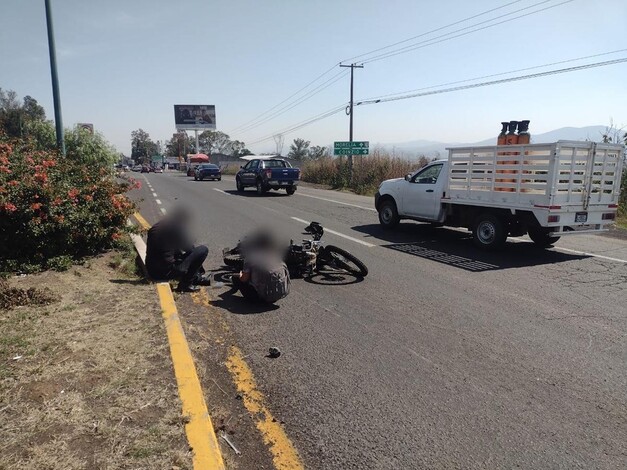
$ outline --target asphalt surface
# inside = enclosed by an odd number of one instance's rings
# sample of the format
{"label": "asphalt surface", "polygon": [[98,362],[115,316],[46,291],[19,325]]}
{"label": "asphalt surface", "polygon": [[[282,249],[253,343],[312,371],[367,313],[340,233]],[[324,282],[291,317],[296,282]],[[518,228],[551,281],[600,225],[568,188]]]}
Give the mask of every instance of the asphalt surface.
{"label": "asphalt surface", "polygon": [[[304,238],[302,221],[316,220],[335,233],[326,233],[323,240],[348,250],[367,264],[371,274],[360,283],[357,279],[331,280],[322,277],[293,281],[291,294],[275,310],[251,309],[246,303],[219,298],[213,304],[228,311],[227,321],[276,417],[280,418],[309,469],[521,468],[627,468],[627,240],[589,235],[563,238],[553,250],[539,250],[528,241],[509,242],[505,251],[489,255],[475,250],[467,232],[405,222],[394,232],[380,230],[372,198],[302,187],[292,196],[273,192],[259,198],[252,189],[236,194],[232,177],[219,182],[196,182],[177,173],[147,174],[156,196],[144,186],[141,213],[152,223],[175,204],[184,204],[197,214],[197,242],[209,245],[208,269],[219,269],[222,249],[259,225],[269,225],[295,241]],[[278,346],[284,354],[274,361],[264,357],[269,347]]]}

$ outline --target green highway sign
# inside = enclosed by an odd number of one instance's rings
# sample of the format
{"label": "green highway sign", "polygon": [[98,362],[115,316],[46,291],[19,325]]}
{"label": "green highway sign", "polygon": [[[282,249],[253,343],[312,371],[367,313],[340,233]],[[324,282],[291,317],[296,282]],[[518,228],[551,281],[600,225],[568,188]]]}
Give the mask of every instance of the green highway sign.
{"label": "green highway sign", "polygon": [[367,148],[334,148],[334,155],[368,155],[369,153],[369,149]]}
{"label": "green highway sign", "polygon": [[335,141],[334,144],[334,155],[369,155],[369,141]]}
{"label": "green highway sign", "polygon": [[334,143],[334,148],[337,149],[344,149],[348,148],[350,149],[365,148],[369,148],[369,141],[352,141],[354,142],[346,141],[337,141],[335,142]]}

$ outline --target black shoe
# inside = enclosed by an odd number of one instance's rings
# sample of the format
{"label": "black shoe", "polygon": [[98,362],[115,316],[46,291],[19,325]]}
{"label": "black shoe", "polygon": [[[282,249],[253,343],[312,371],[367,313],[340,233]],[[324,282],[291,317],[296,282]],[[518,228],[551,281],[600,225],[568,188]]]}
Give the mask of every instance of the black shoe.
{"label": "black shoe", "polygon": [[200,291],[200,287],[192,284],[179,284],[178,288],[177,286],[177,291],[180,292],[191,292],[191,293]]}
{"label": "black shoe", "polygon": [[212,282],[212,275],[210,274],[204,274],[206,275],[202,275],[198,276],[194,282],[199,285],[207,286],[211,286]]}

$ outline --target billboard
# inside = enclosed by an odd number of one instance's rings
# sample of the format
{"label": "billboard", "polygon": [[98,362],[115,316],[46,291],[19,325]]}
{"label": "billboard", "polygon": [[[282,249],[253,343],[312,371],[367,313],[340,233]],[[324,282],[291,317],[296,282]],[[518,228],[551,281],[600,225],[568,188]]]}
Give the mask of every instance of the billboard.
{"label": "billboard", "polygon": [[216,124],[215,105],[174,105],[175,125],[177,130],[216,129]]}

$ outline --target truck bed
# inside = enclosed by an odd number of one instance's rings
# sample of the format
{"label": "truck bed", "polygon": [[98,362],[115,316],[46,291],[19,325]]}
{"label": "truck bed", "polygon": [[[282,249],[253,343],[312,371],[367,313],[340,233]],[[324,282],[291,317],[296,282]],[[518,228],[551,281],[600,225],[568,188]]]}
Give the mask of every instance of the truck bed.
{"label": "truck bed", "polygon": [[567,208],[587,210],[592,206],[607,207],[618,203],[624,149],[621,145],[589,142],[558,141],[550,144],[449,148],[449,173],[443,197],[444,202],[525,209],[530,208]]}

